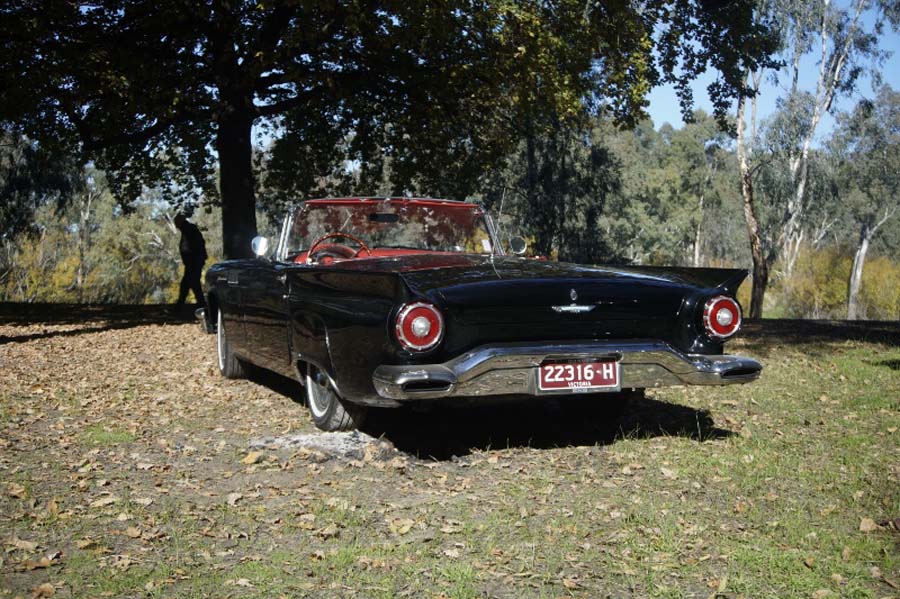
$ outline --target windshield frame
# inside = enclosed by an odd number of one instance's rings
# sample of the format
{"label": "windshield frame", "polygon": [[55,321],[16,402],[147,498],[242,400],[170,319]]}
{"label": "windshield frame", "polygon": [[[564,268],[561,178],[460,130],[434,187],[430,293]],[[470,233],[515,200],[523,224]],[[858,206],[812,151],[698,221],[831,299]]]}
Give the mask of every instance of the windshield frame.
{"label": "windshield frame", "polygon": [[[364,198],[325,198],[303,201],[294,205],[288,210],[283,222],[276,253],[276,260],[280,262],[288,262],[288,245],[296,218],[308,203],[314,202],[326,205],[333,201],[333,205],[352,205],[357,202],[361,204],[373,204],[386,201],[416,204],[420,205],[427,203],[452,205],[456,210],[467,205],[483,219],[485,230],[490,240],[491,252],[480,252],[476,255],[505,255],[505,251],[499,242],[495,223],[490,213],[485,210],[478,204],[472,202],[427,198],[372,198],[366,197]],[[422,249],[421,253],[439,253],[433,250]],[[449,251],[445,253],[466,254],[472,252],[456,252]],[[303,248],[300,253],[309,249]]]}

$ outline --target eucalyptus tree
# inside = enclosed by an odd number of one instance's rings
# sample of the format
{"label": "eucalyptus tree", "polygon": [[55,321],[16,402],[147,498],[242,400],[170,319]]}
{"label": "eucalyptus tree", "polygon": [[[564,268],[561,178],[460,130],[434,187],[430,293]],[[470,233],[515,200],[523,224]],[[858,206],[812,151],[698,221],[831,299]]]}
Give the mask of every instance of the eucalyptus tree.
{"label": "eucalyptus tree", "polygon": [[705,213],[711,206],[720,202],[722,194],[727,192],[723,187],[722,174],[725,170],[725,164],[729,159],[729,138],[716,123],[714,119],[703,111],[699,110],[694,112],[691,119],[683,128],[673,131],[668,140],[664,167],[669,183],[671,202],[679,206],[684,215],[683,245],[685,249],[685,263],[697,267],[701,265]]}
{"label": "eucalyptus tree", "polygon": [[0,130],[0,240],[9,240],[21,232],[28,230],[33,220],[35,211],[48,202],[61,208],[82,188],[81,168],[71,157],[42,148],[33,141],[8,131]]}
{"label": "eucalyptus tree", "polygon": [[[177,182],[181,201],[199,193],[221,201],[224,253],[230,257],[245,255],[256,228],[255,208],[258,179],[253,157],[254,125],[275,141],[284,139],[269,187],[296,197],[337,160],[346,159],[377,179],[368,159],[378,150],[392,159],[393,187],[401,190],[413,180],[461,195],[471,191],[480,173],[514,148],[528,124],[546,126],[584,111],[587,100],[602,102],[624,122],[641,114],[647,89],[663,80],[677,83],[685,110],[691,103],[689,80],[709,68],[719,73],[711,92],[720,111],[741,91],[740,73],[763,64],[772,47],[764,24],[751,20],[751,0],[736,0],[721,5],[698,0],[651,0],[612,3],[577,0],[416,1],[216,0],[185,2],[170,0],[8,0],[0,11],[0,124],[14,126],[45,145],[80,151],[107,172],[118,196],[126,202],[160,179]],[[333,156],[334,145],[350,139],[348,156]]]}
{"label": "eucalyptus tree", "polygon": [[[737,104],[737,150],[745,216],[753,263],[753,283],[750,317],[760,318],[762,314],[762,303],[769,280],[769,268],[773,260],[764,247],[765,232],[759,216],[761,199],[754,196],[754,177],[761,163],[772,158],[752,147],[757,133],[756,109],[762,80],[769,75],[779,82],[787,81],[786,92],[779,99],[781,112],[792,115],[793,122],[802,124],[791,128],[792,135],[783,139],[787,147],[786,163],[790,185],[777,226],[775,258],[783,258],[788,275],[792,269],[803,240],[805,217],[810,199],[808,188],[811,147],[823,118],[834,106],[835,98],[854,92],[860,76],[868,65],[877,64],[884,55],[878,46],[880,36],[886,24],[896,28],[900,22],[900,5],[890,0],[849,0],[840,6],[828,0],[760,0],[757,10],[758,18],[774,24],[781,43],[782,68],[747,69],[744,82],[756,94],[749,96],[741,96]],[[814,60],[817,68],[814,89],[804,89],[800,74],[806,60]]]}
{"label": "eucalyptus tree", "polygon": [[900,93],[886,85],[880,88],[874,100],[859,102],[852,112],[841,116],[839,129],[834,136],[833,145],[843,160],[843,190],[844,202],[856,228],[854,255],[848,286],[847,319],[860,318],[859,294],[866,257],[873,240],[883,226],[900,212],[900,119]]}
{"label": "eucalyptus tree", "polygon": [[608,240],[598,230],[600,219],[611,196],[619,192],[621,165],[606,146],[604,137],[597,128],[588,131],[586,125],[578,126],[564,123],[550,131],[521,140],[515,151],[508,156],[502,168],[494,169],[482,180],[482,199],[484,204],[499,214],[502,233],[523,233],[533,240],[534,253],[545,256],[555,256],[562,260],[586,263],[608,263],[622,260]]}

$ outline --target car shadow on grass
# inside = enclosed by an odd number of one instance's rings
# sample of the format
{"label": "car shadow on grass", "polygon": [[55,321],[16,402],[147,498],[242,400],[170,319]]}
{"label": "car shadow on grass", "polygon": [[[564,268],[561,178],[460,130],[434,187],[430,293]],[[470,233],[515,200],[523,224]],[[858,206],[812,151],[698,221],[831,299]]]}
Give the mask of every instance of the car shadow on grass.
{"label": "car shadow on grass", "polygon": [[410,410],[384,411],[363,428],[368,434],[388,439],[400,451],[422,459],[446,460],[464,456],[476,451],[511,448],[549,449],[563,447],[587,447],[612,444],[621,439],[646,439],[662,436],[677,436],[702,441],[725,438],[736,433],[717,427],[709,412],[645,397],[631,401],[621,416],[601,406],[575,406],[565,400],[526,398],[490,406],[437,406],[423,413]]}
{"label": "car shadow on grass", "polygon": [[[585,402],[578,398],[524,398],[518,397],[490,405],[459,405],[435,403],[424,409],[407,408],[370,410],[361,430],[369,435],[389,441],[401,452],[420,459],[447,460],[465,456],[477,451],[525,447],[539,449],[604,445],[612,444],[621,439],[646,439],[662,436],[678,436],[701,442],[729,437],[737,433],[717,427],[710,412],[646,397],[638,397],[631,400],[619,417],[609,405]],[[250,379],[298,404],[304,403],[302,389],[296,381],[265,371],[254,369]],[[600,395],[591,397],[601,403],[604,398]],[[283,409],[296,409],[296,405],[285,405]]]}

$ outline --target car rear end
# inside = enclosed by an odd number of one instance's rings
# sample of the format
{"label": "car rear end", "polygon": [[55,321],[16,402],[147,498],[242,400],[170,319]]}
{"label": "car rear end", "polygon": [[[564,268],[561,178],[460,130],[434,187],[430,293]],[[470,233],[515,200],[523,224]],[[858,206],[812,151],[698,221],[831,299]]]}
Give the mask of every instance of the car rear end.
{"label": "car rear end", "polygon": [[607,392],[682,384],[717,385],[750,382],[758,377],[762,367],[752,359],[723,354],[723,343],[739,332],[743,315],[733,293],[746,273],[734,270],[692,269],[601,269],[507,258],[474,264],[465,269],[426,269],[404,273],[408,296],[396,310],[390,327],[397,353],[375,369],[372,382],[379,396],[401,402],[429,399],[519,394],[542,395]]}

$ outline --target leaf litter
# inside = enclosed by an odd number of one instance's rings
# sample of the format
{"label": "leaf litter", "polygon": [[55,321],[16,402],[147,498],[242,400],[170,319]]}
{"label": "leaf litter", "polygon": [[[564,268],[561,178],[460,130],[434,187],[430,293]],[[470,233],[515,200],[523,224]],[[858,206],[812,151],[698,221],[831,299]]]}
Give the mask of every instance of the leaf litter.
{"label": "leaf litter", "polygon": [[[93,596],[120,572],[178,562],[180,570],[136,583],[125,595],[190,596],[190,575],[250,596],[372,596],[394,587],[404,596],[536,596],[733,595],[732,584],[771,580],[772,587],[752,587],[748,597],[788,589],[786,572],[756,572],[733,557],[740,544],[778,537],[797,506],[813,501],[812,509],[797,512],[804,525],[845,550],[827,556],[814,542],[787,549],[801,566],[804,587],[839,595],[847,579],[866,586],[874,597],[892,593],[899,574],[878,548],[889,546],[898,514],[880,512],[899,476],[876,453],[898,423],[895,407],[869,411],[856,404],[851,421],[833,417],[854,399],[843,382],[824,392],[795,392],[784,383],[805,359],[794,353],[770,367],[771,387],[660,391],[625,417],[623,438],[582,441],[564,436],[546,444],[493,439],[449,459],[435,460],[399,449],[390,439],[361,433],[319,433],[301,407],[271,386],[254,381],[228,381],[217,376],[213,339],[198,334],[193,324],[158,324],[106,329],[94,325],[82,335],[77,324],[55,337],[53,325],[0,325],[0,334],[10,338],[41,333],[40,340],[0,344],[0,474],[0,537],[6,557],[0,561],[0,592],[24,596]],[[780,456],[765,444],[815,443],[817,438],[869,425],[871,415],[877,416],[863,471],[885,473],[856,489],[843,482],[850,499],[809,482],[794,482],[797,470],[766,472]],[[733,435],[699,442],[692,437],[710,405],[717,423]],[[687,411],[684,430],[654,421],[660,410]],[[793,414],[807,409],[811,435]],[[848,474],[842,460],[832,473],[842,482]],[[248,563],[272,573],[258,576]],[[831,409],[831,419],[817,417]]]}

